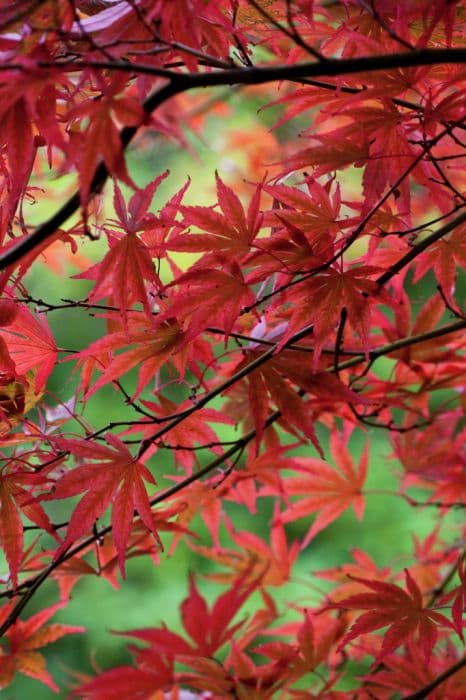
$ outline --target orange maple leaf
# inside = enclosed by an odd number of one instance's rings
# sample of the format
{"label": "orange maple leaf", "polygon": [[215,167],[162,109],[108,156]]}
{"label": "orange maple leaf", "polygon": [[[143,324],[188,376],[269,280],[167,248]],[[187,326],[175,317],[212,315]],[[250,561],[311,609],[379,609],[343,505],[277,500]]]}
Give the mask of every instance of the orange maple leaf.
{"label": "orange maple leaf", "polygon": [[360,460],[359,467],[355,467],[349,452],[340,437],[333,433],[331,439],[331,452],[338,469],[332,468],[324,460],[312,458],[296,458],[297,465],[295,469],[302,472],[301,476],[287,479],[285,486],[288,496],[303,496],[299,500],[293,503],[280,517],[283,522],[291,522],[298,518],[307,516],[311,513],[319,512],[302,543],[302,547],[306,546],[314,536],[341,515],[351,504],[359,520],[363,517],[365,502],[362,490],[366,478],[368,463],[368,450],[366,445]]}
{"label": "orange maple leaf", "polygon": [[[44,625],[63,604],[59,603],[41,611],[24,621],[18,620],[10,627],[5,636],[9,646],[0,648],[0,688],[5,688],[11,683],[17,671],[40,681],[56,692],[60,691],[47,671],[45,657],[37,650],[68,634],[85,632],[85,627],[71,626],[57,623],[45,626]],[[12,604],[4,607],[1,612],[0,622],[4,622],[11,610]]]}

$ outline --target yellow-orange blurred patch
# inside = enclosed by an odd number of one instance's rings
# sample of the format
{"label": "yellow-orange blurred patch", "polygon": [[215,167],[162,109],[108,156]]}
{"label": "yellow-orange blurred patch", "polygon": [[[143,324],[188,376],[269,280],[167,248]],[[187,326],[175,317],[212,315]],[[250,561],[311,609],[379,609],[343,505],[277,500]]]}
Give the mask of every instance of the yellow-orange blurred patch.
{"label": "yellow-orange blurred patch", "polygon": [[46,250],[44,250],[39,259],[53,272],[58,275],[62,275],[70,266],[74,267],[80,270],[86,270],[93,262],[78,250],[75,254],[63,241],[57,240],[47,246]]}
{"label": "yellow-orange blurred patch", "polygon": [[[254,27],[256,28],[261,25],[268,24],[268,20],[260,11],[260,10],[249,4],[241,4],[237,16],[238,23],[242,26],[251,28]],[[275,0],[256,0],[256,5],[266,13],[278,21],[286,19],[286,5],[282,2],[278,2]]]}
{"label": "yellow-orange blurred patch", "polygon": [[36,392],[36,370],[30,370],[24,379],[17,379],[6,384],[0,385],[0,435],[4,435],[15,425],[22,419],[24,415],[34,407],[41,399],[43,392]]}

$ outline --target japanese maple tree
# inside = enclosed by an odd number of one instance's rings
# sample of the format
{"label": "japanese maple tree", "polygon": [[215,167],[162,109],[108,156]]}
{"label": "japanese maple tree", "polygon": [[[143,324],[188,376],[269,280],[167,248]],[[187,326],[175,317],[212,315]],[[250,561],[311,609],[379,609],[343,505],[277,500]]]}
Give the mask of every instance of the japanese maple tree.
{"label": "japanese maple tree", "polygon": [[[466,5],[458,0],[11,0],[0,7],[0,543],[3,551],[0,594],[0,688],[7,688],[19,673],[73,698],[102,699],[306,700],[425,698],[455,700],[466,697],[466,659],[464,652],[466,457],[466,275]],[[70,666],[60,689],[41,648],[73,633],[87,634],[79,619],[58,621],[84,577],[100,577],[102,586],[124,587],[134,558],[160,570],[179,549],[194,555],[199,571],[185,569],[185,598],[179,600],[180,627],[169,627],[162,612],[143,627],[117,630],[128,661],[102,667],[96,648],[93,669]],[[375,514],[388,533],[403,513],[400,540],[390,551],[365,548]],[[166,170],[170,153],[182,153],[188,176]],[[202,149],[217,151],[217,168],[202,167]]]}

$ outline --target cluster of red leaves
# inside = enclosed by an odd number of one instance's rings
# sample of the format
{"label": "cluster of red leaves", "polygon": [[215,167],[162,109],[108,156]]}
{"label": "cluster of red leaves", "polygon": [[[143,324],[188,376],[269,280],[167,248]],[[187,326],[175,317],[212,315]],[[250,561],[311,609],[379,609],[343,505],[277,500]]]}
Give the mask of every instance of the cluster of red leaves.
{"label": "cluster of red leaves", "polygon": [[[390,699],[401,693],[457,700],[466,696],[463,618],[465,597],[464,524],[449,515],[466,508],[464,282],[466,256],[464,6],[446,0],[313,2],[309,0],[18,0],[0,9],[0,393],[0,540],[5,558],[0,614],[0,687],[7,687],[19,671],[58,690],[38,649],[81,627],[48,623],[82,576],[100,576],[117,588],[131,558],[145,556],[158,564],[182,542],[211,565],[207,578],[228,587],[210,606],[191,575],[188,595],[180,607],[184,634],[161,625],[127,632],[134,661],[81,680],[72,695],[95,700],[110,698],[284,700]],[[189,150],[188,128],[207,139],[211,136],[205,116],[236,94],[215,87],[252,85],[254,98],[278,111],[274,134],[264,146],[269,172],[255,143],[245,183],[215,172],[215,203],[193,202],[189,178],[171,197],[164,194],[170,174],[162,169],[142,188],[135,183],[125,156],[130,145],[147,150],[156,139],[168,139]],[[380,569],[362,548],[353,551],[353,560],[314,573],[332,584],[304,604],[288,593],[302,552],[350,509],[366,528],[366,502],[379,494],[366,485],[380,467],[373,457],[373,427],[386,431],[399,472],[389,497],[432,512],[433,527],[424,540],[415,539],[408,563],[395,558]],[[53,301],[35,270],[47,245],[69,245],[77,253],[84,238],[103,240],[92,264],[74,277],[88,284],[87,297]],[[58,348],[44,313],[66,309],[67,325],[100,322],[99,335],[72,349]],[[44,173],[75,175],[75,190],[50,218],[33,228],[30,203],[55,197]],[[49,580],[57,583],[61,602],[25,619],[20,616],[37,590]],[[88,410],[109,389],[112,405],[125,406],[125,421]],[[248,530],[240,521],[244,512],[271,519],[266,532]],[[48,390],[60,356],[61,371],[79,379]],[[248,144],[264,135],[264,126],[254,134],[235,135],[238,143]],[[209,89],[206,100],[189,96],[198,87]]]}

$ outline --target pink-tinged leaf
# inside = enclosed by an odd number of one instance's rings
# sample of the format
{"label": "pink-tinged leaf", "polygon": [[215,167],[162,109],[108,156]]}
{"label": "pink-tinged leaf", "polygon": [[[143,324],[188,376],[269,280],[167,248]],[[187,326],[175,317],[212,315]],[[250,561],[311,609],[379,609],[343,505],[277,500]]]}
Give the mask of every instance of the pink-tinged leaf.
{"label": "pink-tinged leaf", "polygon": [[44,389],[47,378],[52,371],[57,361],[57,348],[51,331],[44,317],[37,318],[23,305],[17,307],[16,314],[7,327],[0,330],[0,335],[4,340],[10,355],[15,365],[15,370],[18,375],[24,375],[31,369],[37,370],[35,381],[35,390],[38,394]]}

